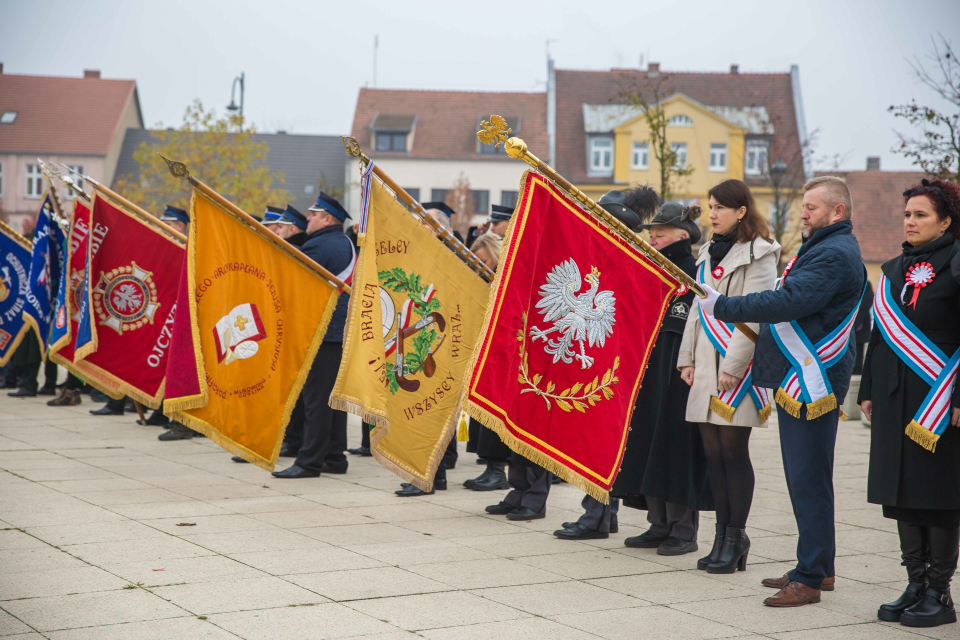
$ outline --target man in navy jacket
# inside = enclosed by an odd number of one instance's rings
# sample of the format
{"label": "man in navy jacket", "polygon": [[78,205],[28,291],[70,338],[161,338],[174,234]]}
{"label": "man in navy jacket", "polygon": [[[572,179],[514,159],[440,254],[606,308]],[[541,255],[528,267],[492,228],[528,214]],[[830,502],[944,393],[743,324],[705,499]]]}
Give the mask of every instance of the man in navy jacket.
{"label": "man in navy jacket", "polygon": [[[866,275],[850,219],[853,204],[845,180],[827,175],[810,181],[804,187],[802,220],[804,229],[804,241],[795,260],[789,265],[779,289],[728,298],[710,289],[701,306],[725,322],[762,322],[754,356],[753,381],[756,386],[777,389],[792,366],[775,338],[770,325],[794,321],[811,344],[815,344],[839,326],[852,310],[858,307]],[[782,577],[763,580],[764,586],[781,589],[776,595],[764,600],[768,606],[789,607],[820,601],[821,590],[833,590],[835,550],[833,464],[840,406],[847,392],[856,354],[856,343],[851,339],[841,359],[825,371],[838,406],[814,419],[807,419],[807,406],[801,406],[799,417],[795,417],[778,405],[779,428],[785,476],[799,531],[797,567]]]}
{"label": "man in navy jacket", "polygon": [[[316,477],[322,472],[345,474],[348,466],[345,453],[347,413],[331,409],[328,401],[338,374],[342,353],[342,344],[349,294],[341,293],[322,342],[301,393],[305,410],[305,416],[302,441],[295,463],[287,469],[272,473],[277,478],[293,478]],[[339,202],[323,192],[307,213],[307,238],[299,250],[343,281],[351,274],[355,256],[353,244],[344,233],[343,222],[349,216]]]}

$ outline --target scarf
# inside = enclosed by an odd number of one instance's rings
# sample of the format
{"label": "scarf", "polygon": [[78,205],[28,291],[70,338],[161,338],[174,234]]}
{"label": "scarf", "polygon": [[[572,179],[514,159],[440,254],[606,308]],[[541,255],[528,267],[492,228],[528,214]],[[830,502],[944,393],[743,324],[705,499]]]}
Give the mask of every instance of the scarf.
{"label": "scarf", "polygon": [[711,270],[715,269],[722,261],[734,244],[736,235],[735,231],[725,235],[714,232],[708,250],[710,257],[710,264]]}

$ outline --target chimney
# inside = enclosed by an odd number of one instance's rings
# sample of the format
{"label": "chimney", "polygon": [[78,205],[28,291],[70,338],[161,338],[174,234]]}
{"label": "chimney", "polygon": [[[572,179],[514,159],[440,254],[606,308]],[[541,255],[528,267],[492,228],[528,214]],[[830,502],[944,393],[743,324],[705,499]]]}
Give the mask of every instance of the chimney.
{"label": "chimney", "polygon": [[731,64],[730,69],[730,74],[733,75],[737,75],[739,72],[739,65],[737,64]]}
{"label": "chimney", "polygon": [[660,64],[657,62],[649,62],[647,72],[648,77],[655,77],[659,76],[660,68],[659,70]]}
{"label": "chimney", "polygon": [[98,70],[84,70],[83,75],[84,78],[88,78],[99,79],[102,73]]}
{"label": "chimney", "polygon": [[880,157],[876,156],[867,156],[866,169],[868,171],[880,171]]}

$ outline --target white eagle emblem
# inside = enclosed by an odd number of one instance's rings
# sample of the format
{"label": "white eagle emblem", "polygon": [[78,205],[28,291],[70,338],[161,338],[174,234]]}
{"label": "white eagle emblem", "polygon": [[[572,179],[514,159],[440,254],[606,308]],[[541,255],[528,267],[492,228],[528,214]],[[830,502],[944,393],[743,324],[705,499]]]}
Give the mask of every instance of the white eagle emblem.
{"label": "white eagle emblem", "polygon": [[[553,355],[553,362],[572,363],[573,359],[580,361],[583,370],[592,366],[595,359],[585,354],[585,340],[591,348],[597,344],[603,348],[607,336],[612,335],[615,318],[615,298],[612,291],[599,291],[600,272],[595,266],[582,280],[590,285],[588,291],[577,294],[582,285],[580,269],[572,258],[554,267],[547,277],[547,282],[540,289],[541,299],[535,307],[544,315],[543,322],[552,322],[553,326],[543,330],[535,326],[531,328],[530,334],[534,343],[539,337],[547,343],[544,347],[545,352]],[[556,340],[547,339],[547,334],[557,330],[562,336]],[[572,348],[574,342],[579,343],[579,354]]]}

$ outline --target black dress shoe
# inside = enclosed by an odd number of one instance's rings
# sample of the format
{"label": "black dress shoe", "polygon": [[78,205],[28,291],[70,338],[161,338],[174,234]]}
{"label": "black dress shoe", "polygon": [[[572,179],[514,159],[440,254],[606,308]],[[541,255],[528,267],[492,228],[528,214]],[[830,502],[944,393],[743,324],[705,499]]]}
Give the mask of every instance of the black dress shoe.
{"label": "black dress shoe", "polygon": [[545,518],[545,509],[540,512],[535,512],[528,508],[520,506],[507,514],[507,519],[513,521],[525,521]]}
{"label": "black dress shoe", "polygon": [[560,530],[553,532],[555,536],[562,539],[575,540],[600,539],[605,539],[609,537],[609,533],[591,529],[579,523],[573,523],[573,527],[566,527]]}
{"label": "black dress shoe", "polygon": [[345,460],[336,462],[332,461],[325,461],[322,466],[322,473],[333,474],[346,474],[348,470],[348,462]]}
{"label": "black dress shoe", "polygon": [[117,412],[113,410],[108,406],[104,406],[99,409],[95,410],[90,410],[90,414],[100,416],[116,416],[123,415],[123,412]]}
{"label": "black dress shoe", "polygon": [[297,457],[299,449],[291,446],[284,442],[281,446],[279,453],[279,457]]}
{"label": "black dress shoe", "polygon": [[371,448],[360,446],[362,447],[348,449],[347,451],[352,455],[359,455],[363,457],[372,457]]}
{"label": "black dress shoe", "polygon": [[[619,529],[617,520],[612,520],[609,533],[618,533]],[[580,523],[576,522],[564,522],[561,526],[565,529],[571,529]]]}
{"label": "black dress shoe", "polygon": [[506,515],[511,512],[516,508],[502,501],[495,505],[487,506],[485,509],[486,512],[493,515]]}
{"label": "black dress shoe", "polygon": [[50,386],[44,385],[37,390],[37,395],[44,396],[57,396],[57,391],[56,386]]}
{"label": "black dress shoe", "polygon": [[279,478],[312,478],[319,477],[320,473],[307,470],[300,467],[295,464],[290,467],[281,471],[276,471],[272,473],[273,476]]}
{"label": "black dress shoe", "polygon": [[447,479],[434,479],[434,490],[447,490]]}
{"label": "black dress shoe", "polygon": [[412,497],[428,495],[433,495],[435,492],[435,488],[429,492],[425,492],[412,484],[395,491],[395,495],[402,497]]}
{"label": "black dress shoe", "polygon": [[655,534],[649,531],[637,536],[629,537],[624,540],[625,546],[632,548],[657,548],[668,539],[668,536]]}
{"label": "black dress shoe", "polygon": [[142,421],[138,419],[137,423],[144,426],[166,426],[169,422],[169,418],[163,414],[161,410],[155,410],[147,419]]}
{"label": "black dress shoe", "polygon": [[249,463],[249,462],[241,457],[237,456],[232,456],[231,460],[236,463]]}
{"label": "black dress shoe", "polygon": [[696,541],[687,541],[674,537],[670,537],[657,547],[657,554],[665,556],[677,556],[696,551],[699,549]]}
{"label": "black dress shoe", "polygon": [[195,437],[200,437],[202,435],[185,426],[177,422],[172,422],[169,430],[159,435],[157,440],[164,441],[174,441],[191,439]]}
{"label": "black dress shoe", "polygon": [[16,390],[17,391],[7,393],[9,397],[36,397],[37,393],[26,389],[21,387]]}

